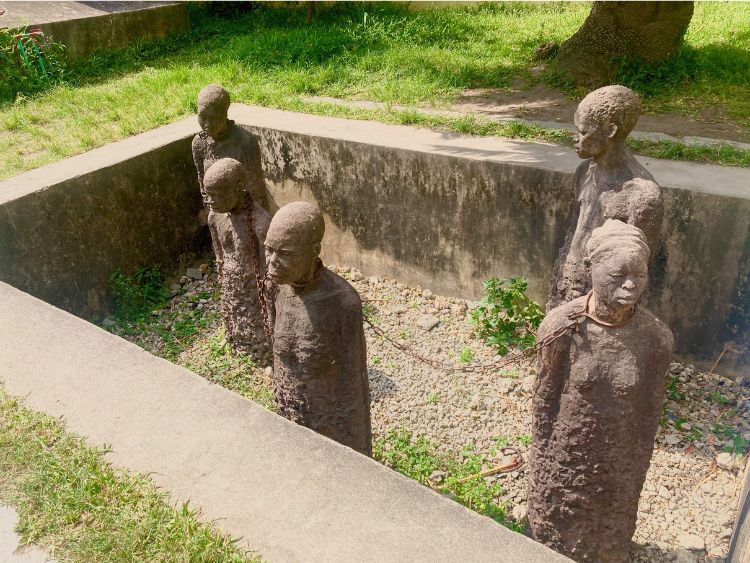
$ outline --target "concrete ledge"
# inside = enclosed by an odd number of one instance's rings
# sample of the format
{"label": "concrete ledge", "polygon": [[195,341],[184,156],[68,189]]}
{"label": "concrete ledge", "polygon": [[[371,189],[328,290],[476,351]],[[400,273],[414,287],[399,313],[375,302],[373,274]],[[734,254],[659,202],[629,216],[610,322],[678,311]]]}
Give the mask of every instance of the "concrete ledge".
{"label": "concrete ledge", "polygon": [[149,1],[33,2],[4,2],[6,13],[0,17],[0,27],[14,27],[27,26],[42,29],[46,35],[67,46],[67,58],[71,61],[82,59],[101,49],[110,50],[121,49],[141,39],[163,38],[171,34],[190,31],[190,25],[186,3]]}
{"label": "concrete ledge", "polygon": [[119,267],[127,273],[144,266],[160,265],[166,271],[174,270],[178,255],[200,246],[205,236],[196,219],[201,204],[196,173],[192,162],[190,142],[198,127],[194,119],[187,119],[23,174],[0,183],[0,279],[58,306],[89,318],[102,314],[110,308],[109,276]]}
{"label": "concrete ledge", "polygon": [[282,418],[265,409],[98,328],[0,282],[0,378],[10,394],[24,397],[28,407],[65,419],[70,430],[88,437],[89,445],[111,445],[110,461],[132,471],[147,473],[177,501],[189,500],[202,509],[204,516],[271,561],[449,561],[560,562],[569,560],[534,542],[495,523],[349,449]]}

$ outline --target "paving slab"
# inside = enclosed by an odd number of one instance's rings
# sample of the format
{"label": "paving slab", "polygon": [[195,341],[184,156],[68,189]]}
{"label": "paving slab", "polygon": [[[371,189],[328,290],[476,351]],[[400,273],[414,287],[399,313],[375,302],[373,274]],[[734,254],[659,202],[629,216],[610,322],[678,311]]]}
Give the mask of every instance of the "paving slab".
{"label": "paving slab", "polygon": [[0,562],[7,563],[57,563],[57,561],[49,557],[45,551],[33,545],[23,545],[20,538],[15,531],[15,527],[18,522],[18,516],[16,512],[13,508],[5,506],[0,506]]}
{"label": "paving slab", "polygon": [[290,422],[225,389],[6,284],[0,283],[0,380],[10,394],[23,397],[28,407],[66,420],[69,430],[87,437],[89,445],[110,445],[109,461],[132,471],[147,473],[178,502],[187,501],[201,509],[203,516],[270,561],[384,561],[561,562],[570,560],[337,443]]}

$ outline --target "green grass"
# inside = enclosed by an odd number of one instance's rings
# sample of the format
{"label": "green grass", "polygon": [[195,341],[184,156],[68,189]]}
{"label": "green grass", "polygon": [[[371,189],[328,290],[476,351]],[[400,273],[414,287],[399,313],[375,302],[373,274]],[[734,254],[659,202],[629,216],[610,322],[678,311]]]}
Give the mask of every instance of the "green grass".
{"label": "green grass", "polygon": [[[590,9],[586,3],[504,3],[413,11],[391,4],[345,3],[320,7],[312,24],[305,24],[304,6],[265,6],[224,19],[193,9],[194,29],[190,35],[164,41],[141,44],[121,52],[100,54],[68,72],[62,84],[38,94],[0,106],[0,179],[194,114],[197,90],[211,81],[226,86],[236,101],[286,109],[450,129],[457,132],[563,142],[564,133],[514,124],[490,124],[472,117],[462,119],[420,116],[413,112],[389,110],[357,112],[330,105],[304,103],[303,96],[323,95],[404,105],[445,107],[465,88],[507,88],[514,77],[530,77],[533,49],[547,40],[563,41],[577,29]],[[750,35],[737,30],[750,28],[750,3],[717,4],[698,4],[682,54],[650,78],[643,69],[630,69],[625,79],[642,93],[648,111],[673,110],[690,113],[706,107],[722,106],[739,124],[750,125],[749,67]],[[673,151],[675,158],[714,160],[709,151],[688,149]],[[747,163],[747,154],[728,158]]]}
{"label": "green grass", "polygon": [[375,440],[373,446],[373,456],[376,460],[425,485],[429,485],[431,476],[437,472],[441,474],[441,480],[432,483],[432,487],[480,514],[487,516],[508,527],[520,532],[522,528],[519,524],[507,517],[505,506],[498,501],[502,493],[502,486],[497,482],[490,484],[483,478],[477,475],[483,470],[488,468],[489,460],[483,455],[475,452],[472,445],[468,444],[459,452],[444,453],[438,452],[435,445],[423,436],[413,437],[410,432],[404,429],[393,429]]}
{"label": "green grass", "polygon": [[15,507],[19,515],[18,532],[24,542],[41,545],[53,556],[65,561],[96,562],[140,561],[185,562],[189,561],[234,562],[249,561],[250,557],[229,538],[210,526],[199,522],[198,513],[185,504],[173,509],[163,493],[157,490],[148,478],[113,468],[103,458],[104,450],[87,447],[82,439],[65,431],[62,423],[48,416],[28,410],[0,389],[0,501]]}

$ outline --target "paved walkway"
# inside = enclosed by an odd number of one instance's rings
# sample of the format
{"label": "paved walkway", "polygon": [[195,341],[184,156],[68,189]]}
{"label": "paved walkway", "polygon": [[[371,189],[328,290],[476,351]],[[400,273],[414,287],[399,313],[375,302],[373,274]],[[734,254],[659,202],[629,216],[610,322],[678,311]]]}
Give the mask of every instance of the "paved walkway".
{"label": "paved walkway", "polygon": [[13,508],[0,506],[0,562],[5,563],[40,563],[49,562],[56,563],[56,561],[48,557],[47,553],[40,549],[34,546],[21,546],[20,539],[14,530],[18,520],[17,514]]}

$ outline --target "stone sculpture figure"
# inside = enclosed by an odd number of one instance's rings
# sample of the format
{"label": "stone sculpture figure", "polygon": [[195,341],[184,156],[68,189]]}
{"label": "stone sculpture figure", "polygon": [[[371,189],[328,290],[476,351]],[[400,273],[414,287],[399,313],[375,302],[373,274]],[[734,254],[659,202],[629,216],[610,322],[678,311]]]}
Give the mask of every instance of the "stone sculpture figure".
{"label": "stone sculpture figure", "polygon": [[204,178],[205,197],[209,208],[208,221],[222,290],[221,307],[229,341],[234,352],[242,352],[250,355],[264,365],[269,365],[271,358],[270,344],[264,334],[264,325],[261,301],[258,292],[258,278],[262,278],[265,272],[265,262],[262,247],[270,222],[270,216],[265,210],[252,200],[244,189],[247,184],[247,171],[239,161],[229,158],[216,160],[208,169]]}
{"label": "stone sculpture figure", "polygon": [[266,195],[260,159],[260,148],[255,138],[228,118],[230,99],[228,92],[220,86],[209,84],[199,92],[197,101],[198,111],[198,120],[202,131],[195,136],[192,143],[193,159],[197,170],[201,194],[205,200],[204,176],[209,167],[217,160],[224,158],[232,158],[242,163],[247,171],[247,184],[244,188],[251,196],[254,202],[264,207],[266,206]]}
{"label": "stone sculpture figure", "polygon": [[635,159],[625,142],[641,114],[640,100],[636,94],[624,86],[614,85],[601,88],[590,93],[579,104],[574,119],[577,130],[576,149],[579,156],[584,159],[575,172],[573,186],[576,197],[565,241],[559,252],[553,271],[547,311],[586,293],[590,290],[590,273],[584,262],[585,246],[592,232],[609,218],[621,219],[640,228],[647,236],[652,258],[656,253],[661,242],[661,228],[663,213],[663,193],[648,171]]}
{"label": "stone sculpture figure", "polygon": [[[574,560],[606,563],[627,561],[636,522],[639,497],[650,462],[665,395],[665,382],[673,347],[673,336],[668,327],[637,303],[647,283],[649,249],[645,235],[636,227],[611,219],[593,232],[586,246],[591,266],[593,291],[550,311],[538,329],[538,341],[562,333],[557,339],[537,352],[537,373],[533,393],[533,437],[530,455],[528,526],[532,537]],[[564,329],[575,320],[576,329]]]}
{"label": "stone sculpture figure", "polygon": [[366,359],[366,348],[360,298],[354,287],[322,265],[319,255],[325,226],[321,212],[313,205],[303,202],[295,202],[282,207],[273,217],[265,242],[268,277],[279,286],[275,301],[275,318],[273,347],[275,395],[279,414],[366,455],[371,455],[370,398]]}

